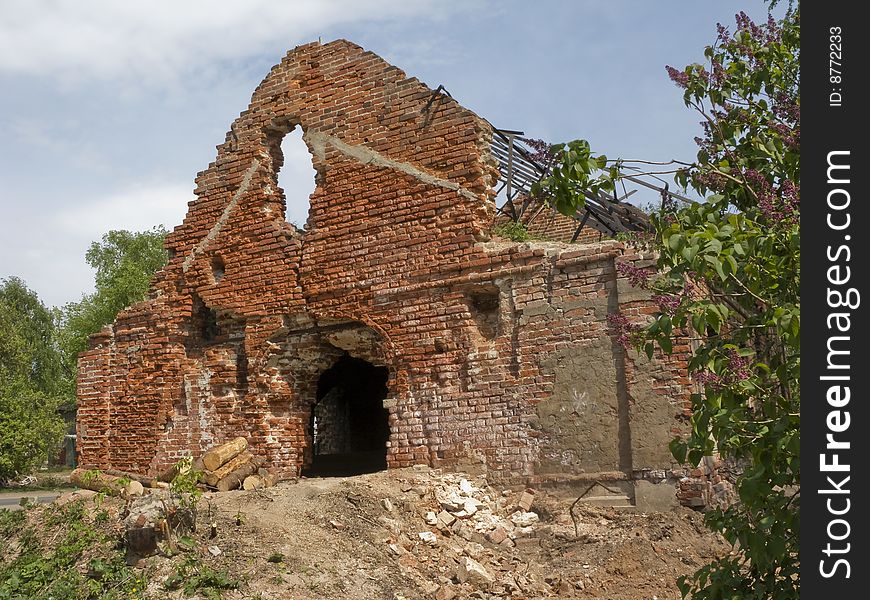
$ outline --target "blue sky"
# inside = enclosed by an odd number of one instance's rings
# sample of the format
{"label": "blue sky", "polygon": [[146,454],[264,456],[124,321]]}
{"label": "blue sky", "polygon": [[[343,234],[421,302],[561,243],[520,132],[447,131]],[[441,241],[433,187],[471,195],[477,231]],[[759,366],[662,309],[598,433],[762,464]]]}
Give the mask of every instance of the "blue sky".
{"label": "blue sky", "polygon": [[[350,39],[435,88],[441,83],[458,101],[498,127],[523,130],[527,135],[553,142],[584,138],[609,157],[692,160],[699,118],[683,106],[681,92],[668,79],[663,66],[703,61],[703,47],[714,40],[716,22],[728,25],[740,9],[759,19],[767,13],[761,0],[561,0],[520,1],[516,0],[137,0],[1,0],[0,5],[0,199],[0,278],[19,275],[47,305],[63,305],[92,290],[93,274],[83,259],[88,245],[110,229],[144,230],[161,223],[170,229],[181,222],[192,195],[194,176],[211,162],[231,123],[247,105],[254,88],[291,47],[314,40]],[[312,178],[309,159],[298,146],[288,148],[282,180],[289,199],[304,198]],[[296,201],[296,221],[304,221],[304,205]]]}

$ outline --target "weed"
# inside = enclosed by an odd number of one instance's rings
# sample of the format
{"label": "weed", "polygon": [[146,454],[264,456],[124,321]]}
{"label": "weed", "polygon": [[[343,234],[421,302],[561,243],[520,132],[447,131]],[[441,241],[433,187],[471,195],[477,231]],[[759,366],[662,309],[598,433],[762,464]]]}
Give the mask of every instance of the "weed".
{"label": "weed", "polygon": [[12,511],[4,509],[0,511],[0,537],[7,539],[18,532],[26,521],[26,511]]}
{"label": "weed", "polygon": [[267,558],[267,562],[274,563],[282,563],[286,557],[282,553],[274,552]]}
{"label": "weed", "polygon": [[198,503],[202,496],[202,490],[198,487],[198,483],[202,476],[202,472],[193,468],[193,457],[187,457],[180,460],[175,466],[175,476],[170,484],[172,503],[167,509],[168,520],[173,530],[180,534],[196,531],[197,509]]}
{"label": "weed", "polygon": [[[10,562],[0,564],[0,600],[16,598],[46,599],[51,598],[102,598],[107,599],[136,598],[135,592],[142,588],[143,580],[125,565],[123,553],[107,544],[112,539],[105,535],[89,521],[82,501],[47,508],[39,526],[25,527],[22,518],[2,515],[3,531],[17,535],[20,551],[17,557]],[[79,559],[96,551],[104,557],[89,560],[87,573],[83,574],[76,568]],[[43,540],[52,540],[50,545]]]}
{"label": "weed", "polygon": [[520,222],[511,221],[511,222],[494,227],[492,231],[496,236],[504,237],[516,242],[522,242],[541,239],[541,237],[530,233],[524,224]]}
{"label": "weed", "polygon": [[240,582],[234,578],[225,570],[216,570],[204,564],[195,556],[189,556],[180,564],[164,583],[166,590],[182,590],[185,596],[190,596],[198,592],[210,599],[217,600],[222,597],[221,590],[238,589]]}

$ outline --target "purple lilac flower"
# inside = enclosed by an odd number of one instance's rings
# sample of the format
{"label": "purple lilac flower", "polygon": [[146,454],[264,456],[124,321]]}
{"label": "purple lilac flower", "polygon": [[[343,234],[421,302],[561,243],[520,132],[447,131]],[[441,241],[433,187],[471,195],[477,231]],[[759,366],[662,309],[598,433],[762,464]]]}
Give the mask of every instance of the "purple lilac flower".
{"label": "purple lilac flower", "polygon": [[665,294],[661,295],[653,295],[651,299],[659,306],[661,312],[669,316],[674,316],[682,301],[682,297],[674,294]]}
{"label": "purple lilac flower", "polygon": [[680,87],[685,88],[689,85],[689,76],[683,71],[674,68],[668,65],[666,69],[670,78],[674,83]]}
{"label": "purple lilac flower", "polygon": [[621,313],[611,313],[607,315],[607,322],[616,338],[616,342],[625,349],[628,349],[633,339],[640,333],[641,329],[640,325],[629,322],[628,317]]}
{"label": "purple lilac flower", "polygon": [[617,271],[628,279],[632,286],[647,290],[648,285],[648,281],[651,275],[650,271],[638,267],[630,263],[617,263]]}

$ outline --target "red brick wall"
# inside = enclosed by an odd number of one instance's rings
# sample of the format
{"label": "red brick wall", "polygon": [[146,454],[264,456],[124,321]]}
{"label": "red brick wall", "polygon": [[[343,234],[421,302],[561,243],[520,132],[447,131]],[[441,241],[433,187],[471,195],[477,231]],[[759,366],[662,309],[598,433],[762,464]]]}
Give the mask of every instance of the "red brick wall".
{"label": "red brick wall", "polygon": [[[325,45],[311,44],[293,49],[255,90],[250,106],[234,123],[214,162],[196,178],[196,196],[184,221],[168,236],[169,265],[154,278],[149,299],[121,313],[114,325],[92,339],[92,348],[80,357],[78,432],[82,464],[155,472],[184,456],[241,434],[283,476],[294,476],[311,458],[310,418],[318,377],[346,352],[388,369],[389,465],[480,463],[504,479],[523,480],[540,473],[577,474],[671,467],[665,444],[684,405],[684,381],[672,378],[682,366],[671,358],[637,365],[614,344],[606,323],[607,313],[622,310],[643,319],[650,309],[649,299],[629,289],[614,267],[619,260],[643,260],[614,240],[576,247],[550,243],[516,244],[489,239],[495,216],[493,188],[497,174],[488,155],[491,127],[477,116],[361,48],[342,40]],[[298,230],[284,220],[285,199],[277,183],[282,136],[295,125],[302,128],[318,176],[306,231]]]}
{"label": "red brick wall", "polygon": [[[590,243],[612,239],[612,236],[603,233],[592,227],[589,223],[585,224],[578,235],[576,240],[572,240],[581,221],[563,215],[553,208],[545,205],[538,201],[532,201],[522,213],[520,220],[525,226],[527,231],[534,237],[546,240],[568,243]],[[507,214],[501,213],[496,219],[496,225],[504,225],[510,223],[512,219]],[[518,210],[525,200],[519,197],[516,202]]]}

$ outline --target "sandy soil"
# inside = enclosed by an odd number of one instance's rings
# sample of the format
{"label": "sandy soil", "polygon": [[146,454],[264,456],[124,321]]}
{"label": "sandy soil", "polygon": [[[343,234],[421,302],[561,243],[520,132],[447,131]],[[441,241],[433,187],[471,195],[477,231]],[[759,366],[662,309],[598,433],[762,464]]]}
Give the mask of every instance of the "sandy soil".
{"label": "sandy soil", "polygon": [[[643,513],[579,505],[571,512],[572,498],[559,498],[537,491],[523,503],[523,491],[492,487],[482,478],[415,467],[353,477],[303,479],[260,490],[204,494],[200,502],[193,547],[170,557],[159,552],[136,563],[147,576],[147,598],[183,598],[182,591],[167,591],[163,584],[185,558],[193,557],[242,581],[240,589],[221,592],[225,599],[392,599],[598,598],[613,600],[679,600],[676,577],[690,573],[713,557],[728,551],[727,544],[704,528],[701,515],[685,508],[661,513]],[[110,507],[118,534],[122,532],[121,520],[132,506],[117,498],[102,499],[101,510]],[[34,508],[32,519],[46,508]]]}

